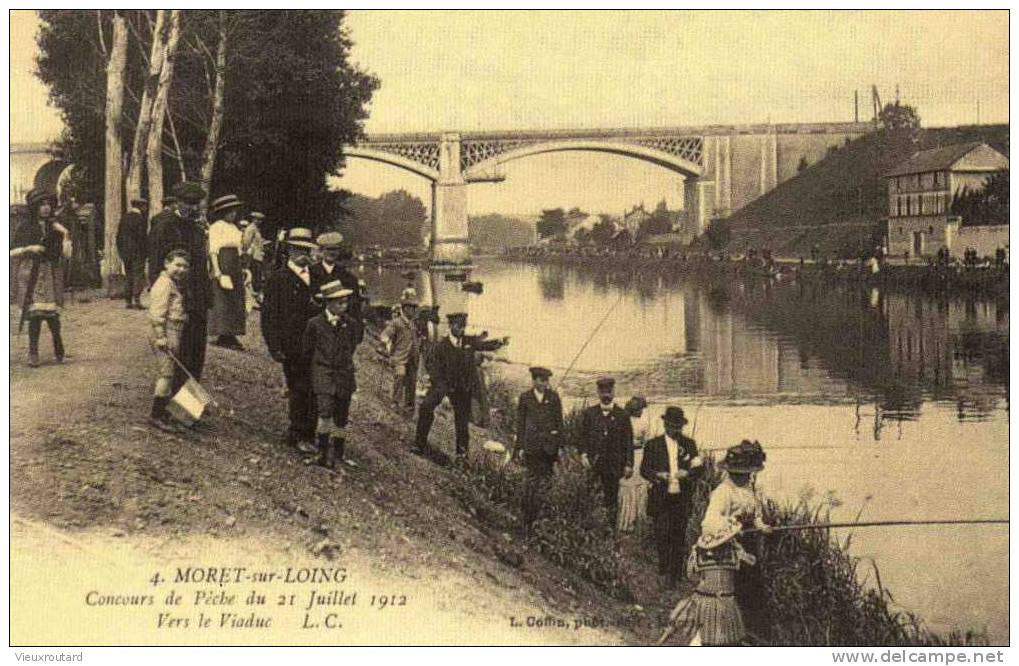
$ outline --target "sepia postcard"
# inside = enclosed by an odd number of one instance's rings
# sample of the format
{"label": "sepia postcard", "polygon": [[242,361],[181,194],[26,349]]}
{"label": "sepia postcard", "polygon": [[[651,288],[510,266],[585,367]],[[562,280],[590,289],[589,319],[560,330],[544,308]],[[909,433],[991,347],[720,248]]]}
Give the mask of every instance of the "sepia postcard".
{"label": "sepia postcard", "polygon": [[[10,647],[20,661],[86,661],[95,646],[670,646],[829,647],[833,661],[1003,661],[1009,641],[1009,10],[288,10],[173,9],[21,9],[11,11],[9,189]],[[679,659],[709,660],[717,652],[686,652]]]}

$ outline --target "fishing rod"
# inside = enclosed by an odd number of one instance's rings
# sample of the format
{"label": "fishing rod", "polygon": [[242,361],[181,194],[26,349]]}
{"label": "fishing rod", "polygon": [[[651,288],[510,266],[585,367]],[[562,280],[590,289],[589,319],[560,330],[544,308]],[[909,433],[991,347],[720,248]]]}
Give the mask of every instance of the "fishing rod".
{"label": "fishing rod", "polygon": [[556,386],[557,391],[561,386],[583,352],[614,310],[624,298],[627,292],[621,291],[619,298],[616,301],[608,310],[592,331],[581,347],[573,358],[567,369],[559,380]]}
{"label": "fishing rod", "polygon": [[[783,532],[800,531],[814,529],[843,528],[893,526],[955,525],[1009,524],[1009,519],[990,518],[992,519],[966,519],[932,520],[898,520],[851,522],[837,522],[775,526],[771,528],[771,532]],[[763,532],[762,528],[750,528],[740,532],[741,535]]]}

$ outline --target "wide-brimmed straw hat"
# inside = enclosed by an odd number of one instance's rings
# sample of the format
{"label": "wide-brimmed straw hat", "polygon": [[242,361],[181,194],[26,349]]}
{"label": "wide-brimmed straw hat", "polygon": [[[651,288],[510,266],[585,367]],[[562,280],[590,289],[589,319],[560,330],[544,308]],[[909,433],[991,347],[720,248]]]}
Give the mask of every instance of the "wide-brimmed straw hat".
{"label": "wide-brimmed straw hat", "polygon": [[235,194],[229,194],[219,197],[210,203],[210,212],[213,214],[217,214],[225,212],[229,210],[242,207],[244,204]]}
{"label": "wide-brimmed straw hat", "polygon": [[323,285],[320,289],[318,294],[321,299],[327,300],[350,297],[354,293],[352,289],[345,288],[339,280],[334,280]]}
{"label": "wide-brimmed straw hat", "polygon": [[760,443],[756,441],[743,440],[741,443],[727,449],[725,459],[718,466],[730,472],[739,473],[753,473],[763,469],[766,456]]}

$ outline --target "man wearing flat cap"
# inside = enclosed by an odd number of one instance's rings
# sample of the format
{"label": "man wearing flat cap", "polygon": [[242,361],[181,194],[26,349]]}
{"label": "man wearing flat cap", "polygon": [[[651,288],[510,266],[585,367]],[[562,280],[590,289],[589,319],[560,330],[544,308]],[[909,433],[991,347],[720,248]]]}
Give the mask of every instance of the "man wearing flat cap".
{"label": "man wearing flat cap", "polygon": [[310,229],[294,227],[283,239],[287,253],[286,264],[270,273],[265,281],[261,320],[262,334],[271,357],[282,366],[288,392],[288,410],[289,426],[283,440],[285,444],[296,447],[303,452],[309,453],[315,450],[313,443],[316,437],[316,411],[312,383],[310,358],[301,344],[308,321],[320,311],[311,299],[313,294],[310,270],[312,248],[316,247]]}
{"label": "man wearing flat cap", "polygon": [[117,251],[124,265],[125,277],[125,300],[127,309],[141,309],[140,296],[145,286],[145,264],[147,256],[147,237],[148,233],[147,212],[147,200],[136,198],[130,201],[130,208],[122,218],[118,227],[116,241]]}
{"label": "man wearing flat cap", "polygon": [[614,402],[615,379],[603,376],[597,380],[599,403],[587,408],[582,412],[578,436],[577,448],[582,452],[582,460],[593,469],[595,475],[600,483],[610,523],[615,527],[618,507],[618,492],[620,479],[630,477],[633,473],[633,437],[630,416]]}
{"label": "man wearing flat cap", "polygon": [[684,567],[687,555],[686,531],[692,508],[696,484],[703,471],[702,463],[694,440],[682,434],[682,429],[687,423],[683,410],[677,406],[668,406],[662,416],[665,433],[647,441],[639,474],[651,484],[648,503],[648,513],[654,522],[654,533],[659,564],[659,574],[663,577],[665,586],[670,589],[675,588],[684,576]]}
{"label": "man wearing flat cap", "polygon": [[422,338],[419,333],[416,323],[418,315],[418,304],[416,292],[410,288],[404,290],[398,310],[387,324],[380,337],[387,355],[394,368],[394,381],[392,386],[391,399],[394,407],[406,409],[412,416],[416,391],[418,368]]}
{"label": "man wearing flat cap", "polygon": [[[154,284],[163,269],[167,255],[174,250],[183,250],[189,254],[191,266],[184,289],[185,306],[188,316],[181,333],[179,360],[196,379],[200,381],[205,359],[209,300],[208,247],[208,237],[205,223],[201,216],[200,205],[207,193],[197,183],[185,181],[176,184],[171,192],[176,202],[169,208],[165,209],[153,219],[148,239],[149,261],[148,271],[150,284]],[[174,378],[172,392],[176,391],[187,380],[187,375],[178,368]]]}
{"label": "man wearing flat cap", "polygon": [[529,525],[537,516],[537,498],[539,487],[552,476],[554,465],[558,458],[563,424],[562,405],[559,395],[550,385],[551,370],[540,366],[530,367],[533,387],[518,397],[514,454],[522,451],[524,464],[527,471],[527,485],[525,489],[524,505],[525,523]]}
{"label": "man wearing flat cap", "polygon": [[460,312],[447,315],[450,334],[435,344],[426,364],[430,378],[431,385],[419,406],[419,410],[414,450],[418,454],[428,450],[428,437],[434,418],[434,411],[444,398],[448,397],[453,408],[456,438],[456,452],[459,459],[467,456],[469,443],[469,423],[472,395],[477,390],[478,379],[476,353],[496,350],[505,344],[505,340],[483,340],[466,336],[467,314]]}
{"label": "man wearing flat cap", "polygon": [[317,291],[322,285],[338,279],[342,285],[353,292],[352,296],[349,300],[348,312],[357,322],[362,322],[363,300],[363,291],[356,276],[348,270],[344,264],[350,253],[345,245],[344,236],[339,231],[329,231],[319,235],[316,240],[321,252],[321,261],[311,267],[312,280],[313,288]]}

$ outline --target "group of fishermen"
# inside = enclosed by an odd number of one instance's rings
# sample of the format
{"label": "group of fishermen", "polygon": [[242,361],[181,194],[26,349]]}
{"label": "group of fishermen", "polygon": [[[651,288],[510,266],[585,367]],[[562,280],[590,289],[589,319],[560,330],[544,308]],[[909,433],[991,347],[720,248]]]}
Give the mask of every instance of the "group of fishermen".
{"label": "group of fishermen", "polygon": [[[665,587],[674,589],[683,578],[687,549],[686,534],[693,503],[695,485],[702,475],[703,466],[694,440],[682,433],[688,422],[681,407],[668,405],[662,415],[664,433],[644,441],[635,437],[633,422],[643,416],[647,401],[638,397],[622,407],[615,402],[615,379],[603,376],[596,381],[598,403],[581,411],[573,442],[581,454],[582,462],[600,488],[608,518],[614,526],[620,507],[619,488],[639,473],[648,486],[647,513],[652,520],[660,573]],[[525,522],[530,523],[537,516],[543,488],[553,476],[556,463],[565,444],[562,401],[550,384],[552,370],[537,366],[530,368],[532,387],[520,395],[517,402],[516,432],[512,455],[522,458],[528,477],[524,504]],[[635,453],[641,454],[639,464],[635,466]]]}

